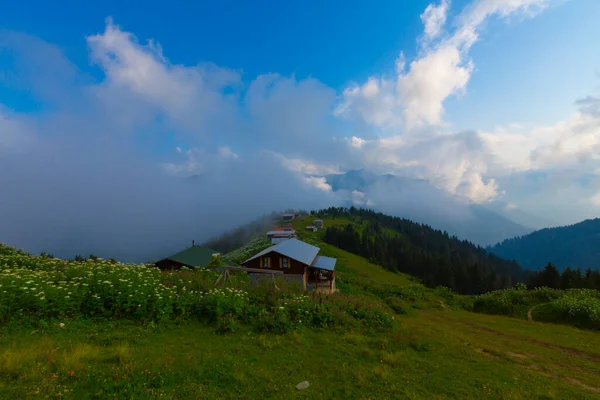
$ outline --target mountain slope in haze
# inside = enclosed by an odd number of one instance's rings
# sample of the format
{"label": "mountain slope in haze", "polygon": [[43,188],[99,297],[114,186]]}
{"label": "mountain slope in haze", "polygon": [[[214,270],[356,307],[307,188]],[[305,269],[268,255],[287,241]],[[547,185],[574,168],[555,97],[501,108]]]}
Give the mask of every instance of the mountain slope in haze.
{"label": "mountain slope in haze", "polygon": [[595,269],[600,268],[600,218],[586,220],[573,225],[539,230],[524,236],[505,240],[489,248],[491,252],[503,258],[514,259],[527,269],[541,270],[549,261],[561,270],[567,267],[585,269],[590,268]]}
{"label": "mountain slope in haze", "polygon": [[530,233],[533,229],[522,226],[483,206],[469,203],[440,189],[435,187],[425,180],[392,175],[379,175],[365,169],[349,171],[343,174],[333,174],[324,176],[327,182],[335,192],[343,191],[348,193],[348,200],[346,205],[365,206],[390,215],[402,217],[426,224],[482,246],[492,245],[505,239]]}
{"label": "mountain slope in haze", "polygon": [[551,219],[525,212],[507,202],[496,200],[485,205],[486,208],[518,224],[538,230],[548,228],[560,226],[561,224]]}

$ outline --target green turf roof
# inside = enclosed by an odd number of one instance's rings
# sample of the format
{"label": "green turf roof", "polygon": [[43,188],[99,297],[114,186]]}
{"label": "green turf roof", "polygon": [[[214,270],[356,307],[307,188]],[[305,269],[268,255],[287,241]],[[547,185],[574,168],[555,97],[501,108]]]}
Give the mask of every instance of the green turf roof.
{"label": "green turf roof", "polygon": [[205,247],[197,246],[193,246],[180,252],[166,258],[169,260],[178,262],[191,267],[201,267],[205,266],[210,263],[212,259],[212,255],[219,252],[212,249]]}

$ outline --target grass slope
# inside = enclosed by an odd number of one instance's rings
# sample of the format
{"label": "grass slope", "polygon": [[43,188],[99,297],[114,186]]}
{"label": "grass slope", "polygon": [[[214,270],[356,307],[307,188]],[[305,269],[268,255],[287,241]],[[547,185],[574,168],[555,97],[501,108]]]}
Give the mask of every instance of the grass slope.
{"label": "grass slope", "polygon": [[[303,330],[279,336],[238,333],[226,336],[215,335],[213,329],[200,324],[166,325],[153,329],[125,322],[90,325],[80,321],[58,329],[44,332],[2,331],[0,338],[0,397],[5,398],[138,398],[211,399],[266,398],[422,399],[461,398],[551,399],[583,399],[600,398],[598,383],[600,352],[595,333],[511,319],[456,311],[427,310],[413,316],[403,317],[399,328],[394,333],[382,335]],[[312,385],[305,391],[295,391],[294,385],[306,379]]]}
{"label": "grass slope", "polygon": [[[214,328],[195,322],[181,324],[141,325],[126,321],[95,323],[79,320],[41,331],[15,325],[0,327],[0,398],[112,398],[235,399],[243,398],[406,399],[500,398],[507,399],[600,399],[600,335],[596,332],[502,316],[472,313],[454,307],[463,297],[425,288],[406,275],[392,273],[359,257],[319,242],[319,233],[305,232],[309,219],[293,221],[302,239],[322,247],[322,254],[338,258],[336,279],[343,290],[387,298],[391,294],[412,310],[396,317],[398,328],[392,332],[354,331],[325,331],[303,328],[284,335],[259,334],[243,330],[225,336],[214,334]],[[306,379],[311,385],[307,390],[297,391],[293,386]],[[326,225],[348,222],[325,220]]]}

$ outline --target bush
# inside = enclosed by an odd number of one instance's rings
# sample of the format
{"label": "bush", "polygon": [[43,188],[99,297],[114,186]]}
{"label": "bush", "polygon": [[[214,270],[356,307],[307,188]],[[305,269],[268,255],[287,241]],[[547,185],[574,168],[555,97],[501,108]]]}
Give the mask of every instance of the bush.
{"label": "bush", "polygon": [[548,304],[545,307],[544,320],[548,322],[564,322],[588,328],[600,329],[600,292],[592,289],[570,289],[565,291],[542,287],[527,291],[522,284],[514,288],[491,292],[473,297],[473,309],[477,312],[515,316],[525,316],[527,310],[535,305]]}
{"label": "bush", "polygon": [[402,300],[395,297],[387,297],[386,302],[390,307],[392,309],[397,313],[403,315],[407,315],[414,314],[412,307],[409,304]]}
{"label": "bush", "polygon": [[227,287],[214,288],[219,272],[206,268],[188,269],[166,272],[144,265],[128,265],[97,259],[78,262],[31,256],[13,249],[0,246],[0,323],[30,319],[42,321],[81,317],[127,319],[149,323],[170,319],[184,319],[195,318],[215,326],[220,333],[233,332],[243,324],[251,326],[262,332],[284,333],[302,326],[330,329],[337,328],[391,328],[394,324],[393,317],[380,301],[371,298],[338,294],[330,296],[304,294],[297,284],[278,281],[279,292],[270,281],[253,288],[246,273],[238,273],[226,282]]}
{"label": "bush", "polygon": [[600,329],[600,294],[597,290],[583,289],[572,289],[567,291],[564,296],[550,303],[551,310],[559,315],[566,320],[578,325],[595,329]]}

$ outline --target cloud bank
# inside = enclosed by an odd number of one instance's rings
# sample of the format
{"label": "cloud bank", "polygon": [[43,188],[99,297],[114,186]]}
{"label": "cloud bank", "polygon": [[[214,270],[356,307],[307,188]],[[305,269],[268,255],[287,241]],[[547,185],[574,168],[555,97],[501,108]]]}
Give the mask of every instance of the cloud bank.
{"label": "cloud bank", "polygon": [[[34,251],[49,251],[62,256],[91,253],[128,260],[157,257],[186,246],[193,239],[200,241],[272,210],[293,207],[313,208],[339,204],[342,200],[322,176],[362,167],[378,172],[428,180],[439,192],[433,196],[430,189],[408,193],[397,188],[378,187],[364,198],[358,193],[346,193],[358,203],[376,199],[391,213],[398,204],[444,212],[453,201],[482,203],[502,201],[513,209],[544,211],[565,222],[595,214],[600,206],[600,100],[593,95],[577,100],[579,111],[567,119],[547,126],[506,125],[491,132],[452,129],[444,105],[447,99],[468,94],[468,85],[476,64],[469,52],[483,36],[487,22],[494,19],[533,18],[555,2],[548,0],[477,0],[451,15],[452,3],[444,0],[429,5],[422,13],[423,33],[416,41],[420,52],[410,61],[400,52],[391,74],[369,77],[365,82],[352,84],[339,93],[313,77],[304,79],[270,73],[246,79],[240,71],[209,63],[179,65],[154,39],[144,43],[108,18],[104,31],[86,37],[90,60],[99,72],[90,76],[71,63],[57,46],[18,32],[0,32],[0,56],[9,56],[16,69],[0,68],[0,85],[31,93],[43,106],[29,113],[14,111],[0,105],[0,185],[1,240]],[[349,125],[354,136],[346,137]]]}
{"label": "cloud bank", "polygon": [[[258,130],[267,138],[287,130],[286,124],[298,130],[312,128],[311,114],[324,112],[307,96],[323,94],[317,83],[270,76],[258,77],[252,84],[241,106],[239,93],[229,94],[224,90],[241,84],[240,73],[212,65],[180,66],[170,63],[163,55],[160,46],[152,42],[142,46],[133,35],[125,32],[108,20],[105,32],[87,37],[91,58],[102,69],[103,77],[98,82],[81,75],[79,85],[68,79],[57,85],[49,111],[31,115],[1,110],[0,123],[0,200],[2,241],[36,252],[45,251],[65,257],[92,253],[101,256],[140,261],[160,257],[244,223],[261,214],[290,207],[325,207],[337,201],[333,195],[317,188],[319,182],[308,182],[303,175],[284,167],[276,155],[257,147],[239,155],[234,146],[243,140],[254,141]],[[32,69],[61,70],[64,77],[80,74],[55,46],[30,37],[10,33],[2,38],[3,47],[10,49]],[[30,88],[37,93],[48,92],[47,87],[32,80]],[[248,125],[243,114],[249,110],[253,116]],[[297,117],[291,111],[304,108],[304,113]],[[169,140],[180,145],[165,148]],[[42,48],[46,57],[35,55]]]}

